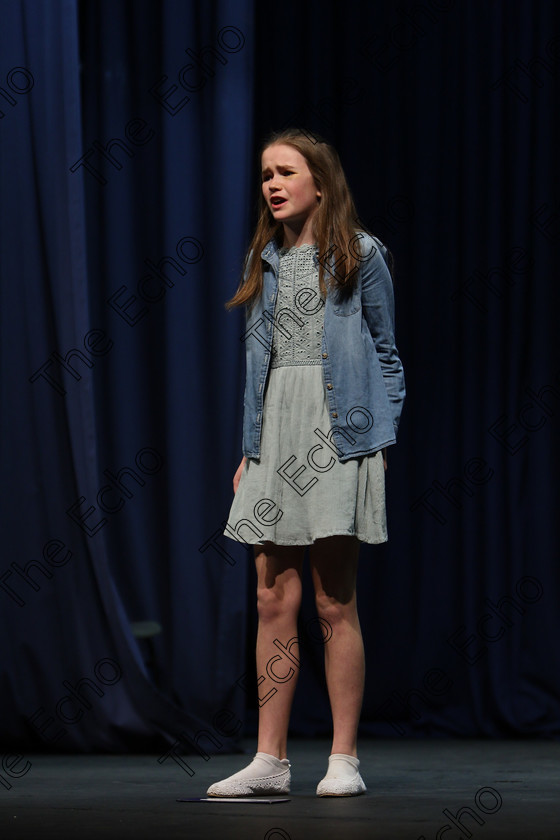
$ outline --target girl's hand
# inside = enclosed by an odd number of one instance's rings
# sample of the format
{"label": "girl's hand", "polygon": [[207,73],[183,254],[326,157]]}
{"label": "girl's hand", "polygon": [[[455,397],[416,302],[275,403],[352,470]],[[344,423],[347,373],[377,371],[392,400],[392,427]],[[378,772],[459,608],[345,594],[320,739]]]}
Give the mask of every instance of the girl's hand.
{"label": "girl's hand", "polygon": [[246,461],[246,457],[244,456],[234,476],[233,480],[233,484],[234,494],[237,492],[238,486],[243,469]]}
{"label": "girl's hand", "polygon": [[384,469],[387,470],[387,448],[383,448],[382,452],[383,458]]}

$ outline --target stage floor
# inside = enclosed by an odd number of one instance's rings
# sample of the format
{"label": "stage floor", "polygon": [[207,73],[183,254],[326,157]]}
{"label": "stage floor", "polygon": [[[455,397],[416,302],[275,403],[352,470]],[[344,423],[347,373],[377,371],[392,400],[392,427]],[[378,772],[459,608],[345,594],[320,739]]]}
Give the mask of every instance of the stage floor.
{"label": "stage floor", "polygon": [[[16,764],[6,755],[0,788],[0,836],[2,840],[118,838],[140,840],[151,838],[194,840],[251,840],[416,840],[494,840],[500,838],[531,840],[560,840],[560,741],[421,740],[362,740],[360,746],[361,771],[369,792],[357,798],[316,798],[315,787],[326,771],[329,743],[323,739],[305,740],[291,740],[289,756],[292,766],[292,790],[289,803],[264,804],[176,802],[178,797],[204,797],[207,785],[236,771],[249,762],[255,750],[255,741],[243,742],[247,755],[188,756],[184,758],[194,775],[171,759],[158,763],[158,755],[126,756],[89,755],[83,756],[26,755]],[[13,776],[27,767],[27,771],[17,779]]]}

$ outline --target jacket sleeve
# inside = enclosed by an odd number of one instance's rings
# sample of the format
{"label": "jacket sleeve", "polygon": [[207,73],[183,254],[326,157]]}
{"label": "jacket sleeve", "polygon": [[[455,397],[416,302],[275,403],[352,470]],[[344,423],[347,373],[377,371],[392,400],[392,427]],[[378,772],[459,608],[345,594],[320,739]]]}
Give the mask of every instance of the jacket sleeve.
{"label": "jacket sleeve", "polygon": [[392,279],[385,259],[386,249],[380,241],[368,235],[362,234],[361,290],[362,302],[362,311],[377,352],[388,398],[390,403],[395,433],[396,437],[405,396],[405,383],[403,367],[396,347],[395,336],[394,296]]}

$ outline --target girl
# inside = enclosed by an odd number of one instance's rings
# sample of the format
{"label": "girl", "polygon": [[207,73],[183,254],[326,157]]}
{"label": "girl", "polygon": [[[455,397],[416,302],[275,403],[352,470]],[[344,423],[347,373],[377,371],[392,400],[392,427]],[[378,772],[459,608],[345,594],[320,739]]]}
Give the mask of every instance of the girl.
{"label": "girl", "polygon": [[301,600],[302,560],[308,544],[319,621],[324,630],[325,669],[333,723],[333,743],[327,773],[316,789],[319,796],[351,796],[365,792],[357,755],[357,732],[363,694],[365,659],[356,601],[356,577],[360,542],[379,543],[387,541],[384,477],[386,447],[394,443],[405,392],[403,372],[394,339],[393,293],[387,248],[357,225],[357,213],[336,151],[328,143],[294,128],[271,136],[262,147],[260,217],[245,263],[243,281],[227,308],[245,304],[247,313],[246,350],[247,362],[243,432],[243,458],[233,480],[234,498],[225,532],[232,539],[253,544],[257,574],[258,633],[256,651],[257,673],[267,678],[259,697],[258,751],[248,767],[209,787],[207,795],[228,797],[287,793],[290,789],[290,764],[287,758],[287,732],[299,661],[297,657],[297,621]]}

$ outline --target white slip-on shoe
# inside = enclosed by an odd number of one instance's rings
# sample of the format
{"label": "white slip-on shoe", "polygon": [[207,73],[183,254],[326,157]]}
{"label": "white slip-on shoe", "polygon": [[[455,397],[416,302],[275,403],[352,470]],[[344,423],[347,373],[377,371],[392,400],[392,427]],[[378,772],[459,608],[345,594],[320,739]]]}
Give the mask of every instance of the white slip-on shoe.
{"label": "white slip-on shoe", "polygon": [[317,796],[355,796],[364,793],[367,789],[359,772],[359,760],[355,757],[342,754],[334,754],[329,757],[329,766],[326,776],[319,782],[316,792]]}
{"label": "white slip-on shoe", "polygon": [[247,767],[227,778],[211,785],[207,791],[207,796],[226,797],[237,797],[265,795],[279,795],[289,793],[291,777],[290,770],[290,762],[286,759],[280,759],[262,752],[257,752],[254,759]]}

